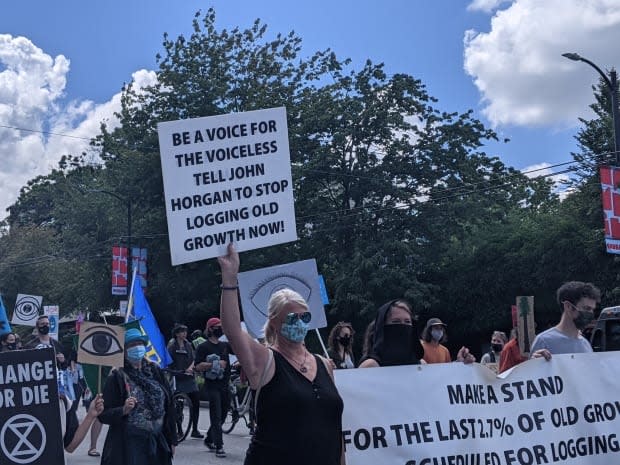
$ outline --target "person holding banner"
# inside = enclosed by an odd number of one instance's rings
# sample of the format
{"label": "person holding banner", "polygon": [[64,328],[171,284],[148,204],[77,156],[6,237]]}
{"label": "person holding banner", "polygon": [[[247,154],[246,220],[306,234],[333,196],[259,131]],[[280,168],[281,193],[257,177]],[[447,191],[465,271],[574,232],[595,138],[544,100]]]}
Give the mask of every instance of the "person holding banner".
{"label": "person holding banner", "polygon": [[482,364],[496,364],[499,366],[501,362],[501,354],[504,346],[507,342],[507,338],[505,333],[501,331],[494,331],[492,335],[491,342],[491,350],[483,355],[480,362]]}
{"label": "person holding banner", "polygon": [[511,338],[504,346],[501,353],[498,373],[501,373],[515,366],[528,360],[528,358],[522,355],[518,343],[518,328],[513,328],[511,332]]}
{"label": "person holding banner", "polygon": [[332,329],[328,338],[328,354],[330,358],[334,363],[336,368],[339,369],[354,368],[355,366],[354,357],[352,348],[354,331],[351,323],[340,321]]}
{"label": "person holding banner", "polygon": [[447,341],[447,325],[438,318],[430,318],[427,322],[421,336],[421,343],[424,349],[424,354],[423,359],[427,364],[442,363],[448,363],[452,361],[450,353],[443,343]]}
{"label": "person holding banner", "polygon": [[[450,363],[452,360],[449,351],[442,343],[447,341],[447,325],[442,322],[438,317],[429,319],[421,336],[421,343],[424,349],[424,354],[423,359],[427,364],[444,363]],[[468,364],[472,363],[476,361],[474,355],[470,353],[468,348],[463,346],[458,352],[456,361]]]}
{"label": "person holding banner", "polygon": [[225,333],[247,375],[251,388],[256,390],[255,402],[257,427],[246,454],[244,465],[268,464],[273,465],[335,465],[344,463],[344,451],[342,441],[342,421],[343,403],[334,383],[331,365],[327,360],[309,353],[304,344],[311,314],[305,301],[298,293],[289,289],[282,289],[274,292],[268,302],[267,319],[264,329],[267,346],[260,344],[241,328],[237,281],[239,266],[239,256],[233,245],[229,244],[226,255],[218,258],[222,273],[221,322]]}
{"label": "person holding banner", "polygon": [[530,349],[532,358],[541,358],[550,359],[552,354],[588,353],[593,351],[589,341],[582,336],[581,332],[594,318],[594,311],[600,300],[600,290],[591,283],[572,281],[563,284],[557,291],[556,298],[562,312],[560,321],[557,325],[544,331],[537,335]]}
{"label": "person holding banner", "polygon": [[413,323],[415,319],[412,308],[408,302],[402,299],[396,299],[381,306],[378,310],[375,320],[370,324],[365,336],[365,348],[363,357],[358,368],[367,368],[383,366],[389,366],[419,364],[423,354],[423,350],[419,340],[414,331]]}
{"label": "person holding banner", "polygon": [[176,429],[176,414],[171,391],[168,383],[159,367],[145,358],[148,337],[135,327],[125,331],[124,349],[125,355],[124,366],[113,370],[108,377],[103,390],[104,410],[99,416],[100,422],[110,425],[103,449],[101,465],[171,465],[177,440]]}

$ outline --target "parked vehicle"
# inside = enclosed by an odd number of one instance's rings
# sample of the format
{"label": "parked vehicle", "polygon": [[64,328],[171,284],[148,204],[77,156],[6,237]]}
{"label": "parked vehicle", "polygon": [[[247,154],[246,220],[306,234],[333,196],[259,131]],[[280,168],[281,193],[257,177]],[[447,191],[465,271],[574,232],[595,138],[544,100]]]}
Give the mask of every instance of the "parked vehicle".
{"label": "parked vehicle", "polygon": [[613,307],[608,307],[602,310],[590,337],[590,342],[594,351],[596,352],[620,350],[620,305]]}

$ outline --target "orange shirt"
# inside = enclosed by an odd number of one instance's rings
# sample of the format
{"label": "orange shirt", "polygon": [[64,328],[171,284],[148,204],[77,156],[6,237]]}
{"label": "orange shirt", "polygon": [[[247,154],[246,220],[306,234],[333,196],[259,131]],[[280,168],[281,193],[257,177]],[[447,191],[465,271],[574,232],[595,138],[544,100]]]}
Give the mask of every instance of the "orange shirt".
{"label": "orange shirt", "polygon": [[527,360],[527,358],[521,355],[517,340],[515,337],[506,343],[501,353],[500,359],[499,372],[500,373]]}
{"label": "orange shirt", "polygon": [[435,345],[429,342],[421,340],[421,343],[424,349],[424,354],[423,358],[428,364],[441,363],[448,363],[452,361],[450,354],[447,348],[441,344]]}

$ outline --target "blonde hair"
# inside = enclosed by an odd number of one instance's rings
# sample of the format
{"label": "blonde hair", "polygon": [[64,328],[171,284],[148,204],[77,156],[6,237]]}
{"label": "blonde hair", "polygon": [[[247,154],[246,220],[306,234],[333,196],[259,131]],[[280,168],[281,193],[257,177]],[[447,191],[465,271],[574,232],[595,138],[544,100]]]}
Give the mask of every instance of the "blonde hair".
{"label": "blonde hair", "polygon": [[507,342],[507,338],[505,333],[501,331],[494,331],[492,335],[492,338],[497,337],[502,340],[504,344]]}
{"label": "blonde hair", "polygon": [[273,322],[278,316],[283,308],[287,305],[292,303],[302,306],[307,312],[308,306],[306,302],[300,294],[288,288],[284,288],[277,291],[272,294],[268,302],[268,318],[263,328],[265,339],[268,345],[274,344],[277,334]]}

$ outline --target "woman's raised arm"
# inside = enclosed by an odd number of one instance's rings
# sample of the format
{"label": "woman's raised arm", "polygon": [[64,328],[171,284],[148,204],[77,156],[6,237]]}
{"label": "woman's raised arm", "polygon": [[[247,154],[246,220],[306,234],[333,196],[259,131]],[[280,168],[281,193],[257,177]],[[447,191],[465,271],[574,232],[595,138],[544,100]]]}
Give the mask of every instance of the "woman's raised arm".
{"label": "woman's raised arm", "polygon": [[[238,284],[239,256],[232,243],[228,245],[226,256],[218,257],[218,260],[222,274],[220,318],[223,330],[240,362],[252,388],[257,388],[268,360],[268,349],[253,338],[241,328],[238,292]],[[272,378],[272,374],[267,375],[265,382]]]}

